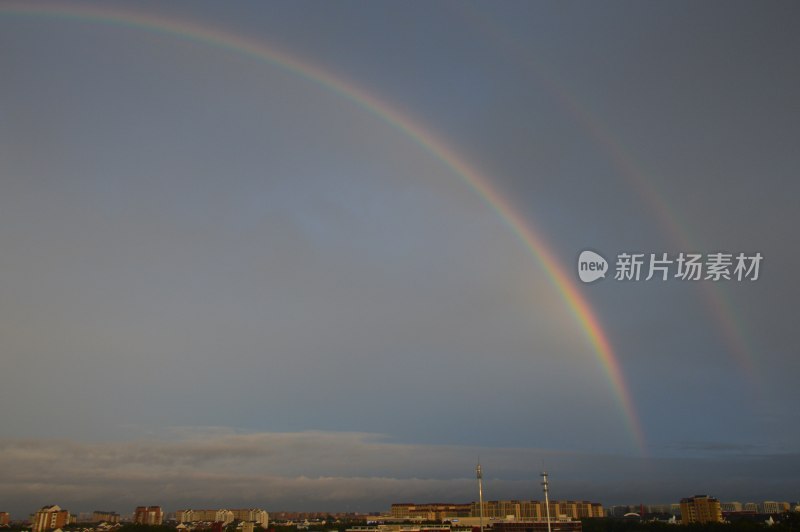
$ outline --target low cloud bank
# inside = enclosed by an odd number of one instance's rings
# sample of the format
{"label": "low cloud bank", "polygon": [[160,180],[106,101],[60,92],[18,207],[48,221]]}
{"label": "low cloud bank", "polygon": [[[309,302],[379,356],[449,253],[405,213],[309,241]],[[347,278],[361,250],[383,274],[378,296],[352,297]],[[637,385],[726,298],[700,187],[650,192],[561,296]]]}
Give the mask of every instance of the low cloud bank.
{"label": "low cloud bank", "polygon": [[[80,442],[72,440],[0,439],[0,499],[14,518],[22,518],[44,504],[58,504],[74,512],[108,509],[128,514],[136,505],[159,504],[169,511],[184,507],[261,506],[269,511],[286,510],[353,511],[386,511],[392,502],[469,501],[475,499],[474,465],[479,455],[485,471],[485,490],[489,498],[540,498],[537,474],[543,462],[550,471],[554,498],[588,499],[609,504],[648,502],[675,502],[681,497],[705,492],[724,499],[755,500],[796,498],[796,480],[800,472],[800,455],[739,453],[715,444],[688,445],[710,451],[699,456],[672,458],[618,456],[537,449],[497,448],[396,443],[376,434],[343,432],[239,433],[229,429],[173,429],[164,439],[121,442]],[[724,452],[712,453],[719,446]]]}

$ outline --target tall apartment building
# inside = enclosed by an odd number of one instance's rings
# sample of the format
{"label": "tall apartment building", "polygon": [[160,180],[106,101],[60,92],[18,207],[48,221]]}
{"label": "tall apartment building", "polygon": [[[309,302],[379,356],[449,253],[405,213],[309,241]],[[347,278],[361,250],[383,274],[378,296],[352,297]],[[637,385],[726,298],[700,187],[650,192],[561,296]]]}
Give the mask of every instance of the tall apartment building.
{"label": "tall apartment building", "polygon": [[134,516],[134,521],[136,524],[157,525],[161,525],[163,521],[163,513],[160,506],[140,506],[136,508]]}
{"label": "tall apartment building", "polygon": [[43,506],[34,516],[32,528],[32,532],[43,532],[47,530],[52,530],[60,528],[70,523],[70,516],[68,510],[63,510],[57,505]]}
{"label": "tall apartment building", "polygon": [[10,523],[10,514],[7,512],[0,512],[0,526],[8,526]]}
{"label": "tall apartment building", "polygon": [[222,523],[222,526],[226,526],[234,521],[234,515],[232,511],[223,509],[221,509],[216,512],[215,518],[215,522]]}
{"label": "tall apartment building", "polygon": [[715,522],[722,522],[722,513],[719,501],[715,498],[704,495],[695,495],[694,497],[682,499],[680,503],[682,520],[683,524]]}

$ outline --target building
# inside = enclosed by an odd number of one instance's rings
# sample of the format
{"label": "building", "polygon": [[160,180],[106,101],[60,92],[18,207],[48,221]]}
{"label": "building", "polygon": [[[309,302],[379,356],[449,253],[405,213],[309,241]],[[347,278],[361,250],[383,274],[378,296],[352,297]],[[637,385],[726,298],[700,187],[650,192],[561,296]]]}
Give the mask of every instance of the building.
{"label": "building", "polygon": [[134,523],[138,524],[155,525],[161,525],[163,521],[163,513],[160,506],[140,506],[136,508],[134,516]]}
{"label": "building", "polygon": [[608,510],[608,515],[614,517],[618,518],[622,518],[626,514],[631,512],[630,505],[613,505]]}
{"label": "building", "polygon": [[[485,501],[483,504],[483,516],[487,519],[540,519],[545,513],[544,506],[538,501],[499,500],[501,501]],[[481,513],[481,505],[477,502],[472,502],[471,517],[480,517]],[[556,501],[551,501],[550,505],[551,509],[551,517],[556,517],[558,514],[558,505]]]}
{"label": "building", "polygon": [[104,522],[111,524],[115,524],[120,523],[120,516],[117,512],[103,511],[96,510],[92,513],[91,522],[97,523]]}
{"label": "building", "polygon": [[259,525],[263,528],[268,528],[269,520],[269,515],[264,509],[250,508],[246,509],[232,509],[233,517],[236,520],[249,523],[254,523]]}
{"label": "building", "polygon": [[10,523],[10,514],[7,512],[0,512],[0,526],[8,526]]}
{"label": "building", "polygon": [[176,520],[180,523],[207,522],[213,522],[215,518],[216,513],[215,509],[212,514],[207,515],[205,510],[184,509],[184,510],[176,510]]}
{"label": "building", "polygon": [[[478,501],[466,504],[436,503],[421,504],[407,503],[392,504],[390,513],[393,518],[402,519],[445,520],[456,518],[477,518],[481,516],[481,505]],[[487,521],[492,520],[541,520],[546,518],[547,512],[544,501],[528,500],[483,501],[483,516]],[[550,501],[549,513],[552,520],[556,520],[560,517],[575,519],[594,517],[604,517],[605,513],[601,504],[588,501]]]}
{"label": "building", "polygon": [[54,530],[65,526],[70,523],[70,516],[68,510],[63,510],[57,505],[43,506],[33,517],[32,532],[43,532],[47,530]]}
{"label": "building", "polygon": [[671,505],[667,504],[652,504],[650,505],[644,505],[645,512],[644,513],[648,515],[656,514],[657,515],[668,515],[672,513]]}
{"label": "building", "polygon": [[219,509],[216,513],[214,522],[221,523],[222,527],[226,526],[234,521],[234,515],[232,511],[224,509]]}
{"label": "building", "polygon": [[398,503],[391,505],[390,513],[391,517],[405,519],[440,520],[455,517],[469,517],[471,512],[472,504],[433,503],[420,504],[408,503]]}
{"label": "building", "polygon": [[712,497],[705,495],[695,495],[694,497],[682,499],[680,503],[682,520],[683,524],[715,522],[722,522],[722,513],[720,504],[718,500]]}
{"label": "building", "polygon": [[253,508],[246,509],[192,509],[178,510],[176,513],[176,520],[181,523],[210,522],[221,522],[224,526],[235,521],[248,522],[257,524],[266,529],[269,523],[269,517],[267,512],[261,509]]}
{"label": "building", "polygon": [[726,502],[720,503],[721,509],[724,512],[739,512],[743,511],[743,506],[741,502],[735,501],[730,502]]}
{"label": "building", "polygon": [[792,506],[787,502],[764,501],[761,506],[762,513],[769,514],[777,514],[789,511]]}
{"label": "building", "polygon": [[577,519],[595,517],[604,517],[604,512],[601,504],[587,501],[556,501],[559,507],[559,516],[565,516],[573,519]]}

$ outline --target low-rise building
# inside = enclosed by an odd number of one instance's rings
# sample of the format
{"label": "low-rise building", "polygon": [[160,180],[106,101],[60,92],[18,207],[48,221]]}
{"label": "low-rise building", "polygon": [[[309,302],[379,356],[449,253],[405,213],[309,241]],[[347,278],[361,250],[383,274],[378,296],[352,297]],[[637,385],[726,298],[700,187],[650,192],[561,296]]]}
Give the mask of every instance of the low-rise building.
{"label": "low-rise building", "polygon": [[261,526],[263,528],[268,528],[269,522],[269,515],[265,510],[256,508],[249,508],[245,509],[232,509],[231,511],[235,520],[254,523]]}
{"label": "low-rise building", "polygon": [[764,501],[761,506],[762,513],[769,514],[776,514],[786,512],[790,510],[791,506],[788,502]]}
{"label": "low-rise building", "polygon": [[[449,520],[455,518],[474,518],[482,516],[488,520],[538,520],[545,519],[547,515],[547,510],[543,501],[531,500],[500,500],[483,502],[483,513],[479,501],[465,504],[441,503],[430,503],[424,504],[404,503],[392,504],[390,513],[393,518],[398,519]],[[605,512],[601,504],[588,501],[550,501],[549,510],[550,517],[555,520],[561,516],[576,519],[605,516]]]}
{"label": "low-rise building", "polygon": [[224,526],[235,521],[249,522],[257,524],[263,528],[267,528],[269,524],[269,516],[267,512],[261,509],[255,508],[248,508],[244,509],[183,509],[176,512],[176,520],[181,523],[212,522],[221,522]]}
{"label": "low-rise building", "polygon": [[111,524],[115,524],[120,523],[120,514],[116,512],[105,511],[95,510],[92,514],[91,521],[96,523],[105,522]]}
{"label": "low-rise building", "polygon": [[469,516],[472,508],[472,504],[434,503],[417,504],[413,503],[399,503],[391,505],[390,513],[393,518],[413,519],[418,518],[426,520],[440,520],[455,517],[465,517]]}
{"label": "low-rise building", "polygon": [[722,512],[739,512],[743,511],[743,507],[742,503],[737,501],[731,502],[721,502],[720,504]]}

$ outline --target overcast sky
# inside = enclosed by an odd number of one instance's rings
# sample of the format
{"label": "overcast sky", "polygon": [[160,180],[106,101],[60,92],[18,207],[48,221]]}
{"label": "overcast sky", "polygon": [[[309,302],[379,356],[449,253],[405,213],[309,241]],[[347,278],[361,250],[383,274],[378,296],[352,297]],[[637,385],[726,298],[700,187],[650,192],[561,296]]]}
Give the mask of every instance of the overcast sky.
{"label": "overcast sky", "polygon": [[[667,503],[701,492],[727,500],[800,499],[799,349],[797,341],[800,103],[798,7],[794,2],[718,2],[270,2],[136,2],[0,5],[0,472],[0,508],[19,518],[47,503],[78,512],[104,508],[127,513],[141,503],[177,507],[256,505],[271,510],[379,511],[398,501],[469,501],[475,498],[474,465],[480,455],[489,499],[540,497],[537,475],[543,464],[551,471],[552,496],[615,503]],[[759,279],[616,281],[613,269],[618,253],[761,253]],[[616,382],[546,266],[518,233],[528,228],[542,237],[565,276],[596,318],[618,363],[621,381]],[[436,137],[500,198],[493,206],[425,140]],[[606,278],[586,285],[577,276],[577,257],[586,248],[602,254],[612,270]],[[402,124],[358,100],[359,93],[394,109]],[[302,68],[267,60],[267,53],[282,53]],[[330,88],[335,77],[350,94]],[[249,41],[249,55],[232,43]]]}

